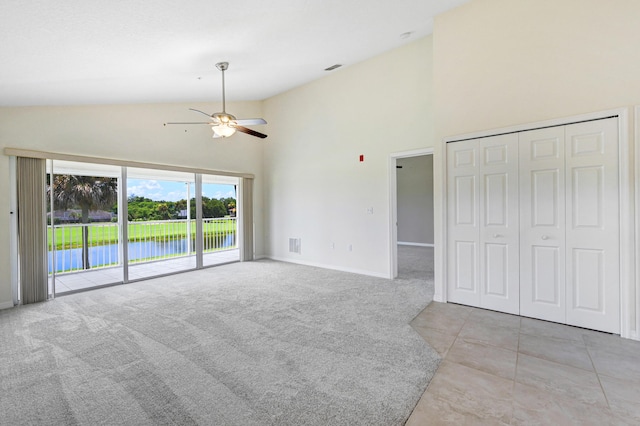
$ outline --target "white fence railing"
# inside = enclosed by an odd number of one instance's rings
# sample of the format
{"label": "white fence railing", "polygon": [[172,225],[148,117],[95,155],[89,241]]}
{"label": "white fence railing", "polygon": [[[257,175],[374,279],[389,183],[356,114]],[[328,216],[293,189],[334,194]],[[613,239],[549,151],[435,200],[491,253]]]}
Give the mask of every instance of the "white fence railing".
{"label": "white fence railing", "polygon": [[[48,227],[49,257],[49,274],[55,269],[56,273],[61,273],[87,269],[100,268],[122,264],[121,248],[119,242],[119,223],[92,223],[90,224],[63,224]],[[130,264],[187,256],[195,254],[196,220],[168,220],[164,221],[128,222],[128,256]],[[235,217],[203,219],[203,253],[237,248],[237,222]],[[83,244],[83,229],[86,229],[86,244]],[[84,264],[84,258],[88,258],[88,268]],[[83,255],[84,249],[88,252],[87,256]]]}

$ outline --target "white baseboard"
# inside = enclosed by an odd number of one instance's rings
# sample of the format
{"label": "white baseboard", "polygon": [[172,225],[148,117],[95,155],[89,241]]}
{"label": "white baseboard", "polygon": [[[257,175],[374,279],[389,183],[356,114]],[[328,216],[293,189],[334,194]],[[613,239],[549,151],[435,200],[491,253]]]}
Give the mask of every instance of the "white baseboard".
{"label": "white baseboard", "polygon": [[434,247],[434,244],[430,243],[424,243],[406,242],[402,242],[398,241],[397,244],[400,245],[412,246],[429,247]]}
{"label": "white baseboard", "polygon": [[640,336],[638,332],[637,331],[635,332],[630,332],[628,337],[631,341],[632,340],[640,341]]}
{"label": "white baseboard", "polygon": [[379,278],[389,279],[388,275],[383,274],[361,269],[345,267],[340,266],[323,264],[319,263],[300,260],[289,258],[284,258],[268,256],[263,257],[272,260],[303,265],[339,271],[344,272],[352,273]]}
{"label": "white baseboard", "polygon": [[4,309],[13,308],[14,306],[13,301],[7,301],[9,302],[4,302],[0,303],[0,310]]}

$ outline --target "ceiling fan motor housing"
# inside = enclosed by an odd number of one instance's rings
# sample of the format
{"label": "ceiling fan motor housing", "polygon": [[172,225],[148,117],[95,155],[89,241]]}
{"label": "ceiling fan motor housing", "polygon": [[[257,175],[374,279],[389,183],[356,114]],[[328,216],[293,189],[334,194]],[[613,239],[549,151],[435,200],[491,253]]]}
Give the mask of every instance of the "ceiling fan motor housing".
{"label": "ceiling fan motor housing", "polygon": [[230,114],[223,112],[212,113],[212,117],[214,120],[218,120],[219,123],[228,123],[231,121],[235,121],[236,117]]}

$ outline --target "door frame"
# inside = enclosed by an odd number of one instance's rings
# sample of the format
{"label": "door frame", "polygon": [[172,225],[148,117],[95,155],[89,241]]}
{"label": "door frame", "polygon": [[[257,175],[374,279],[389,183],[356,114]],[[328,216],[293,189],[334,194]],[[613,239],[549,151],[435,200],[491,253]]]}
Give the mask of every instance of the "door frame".
{"label": "door frame", "polygon": [[[634,134],[635,164],[635,213],[633,216],[635,220],[635,227],[636,233],[635,240],[636,248],[640,248],[640,161],[640,104],[634,107],[634,126],[633,130]],[[635,297],[635,301],[628,301],[635,304],[633,306],[636,316],[636,321],[634,330],[630,333],[633,339],[640,340],[640,259],[633,253],[635,259]]]}
{"label": "door frame", "polygon": [[[393,279],[398,276],[397,241],[397,161],[398,159],[422,156],[430,155],[434,156],[434,147],[429,148],[424,148],[413,150],[394,153],[391,153],[389,157],[389,205],[390,209],[389,214],[389,254],[390,278]],[[434,263],[434,274],[437,267]],[[435,198],[435,183],[434,185],[434,200]],[[434,205],[434,220],[435,218],[435,203]],[[434,240],[434,247],[437,245]]]}
{"label": "door frame", "polygon": [[[446,137],[441,142],[440,150],[441,154],[440,165],[443,177],[441,181],[440,202],[435,204],[440,206],[442,222],[441,232],[435,232],[435,243],[442,248],[443,260],[440,271],[435,280],[435,294],[440,295],[438,301],[447,303],[447,267],[446,248],[448,222],[447,201],[448,190],[446,178],[447,172],[446,143],[485,137],[508,133],[522,132],[546,127],[567,125],[579,122],[615,117],[618,121],[619,167],[620,253],[620,323],[621,337],[640,340],[640,280],[635,279],[636,262],[635,257],[635,225],[634,206],[632,202],[632,193],[633,189],[631,179],[629,109],[627,108],[614,109],[554,119]],[[636,120],[640,120],[640,105],[636,110]],[[640,142],[640,132],[636,123],[636,133],[639,144]],[[639,167],[636,161],[636,171],[640,172]],[[640,162],[640,156],[636,148],[636,154]],[[637,300],[631,300],[634,293]],[[640,261],[636,267],[640,268]],[[636,192],[640,195],[637,187]]]}

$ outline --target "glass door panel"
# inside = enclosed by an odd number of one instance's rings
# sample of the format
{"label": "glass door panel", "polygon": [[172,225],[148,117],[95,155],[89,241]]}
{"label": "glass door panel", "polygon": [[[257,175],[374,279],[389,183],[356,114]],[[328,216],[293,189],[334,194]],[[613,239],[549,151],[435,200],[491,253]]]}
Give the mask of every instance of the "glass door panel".
{"label": "glass door panel", "polygon": [[235,261],[239,261],[239,254],[237,236],[237,224],[236,207],[238,178],[209,175],[202,175],[202,182],[203,253],[203,266],[211,266]]}
{"label": "glass door panel", "polygon": [[[189,173],[137,168],[127,168],[128,247],[128,277],[129,281],[188,270],[196,268],[196,259],[194,245],[195,225],[195,174]],[[194,208],[187,208],[188,200],[193,200]]]}
{"label": "glass door panel", "polygon": [[47,219],[48,229],[49,279],[57,295],[100,286],[123,282],[122,258],[119,251],[118,196],[120,185],[120,168],[106,165],[56,160],[48,162],[47,178],[48,204]]}

